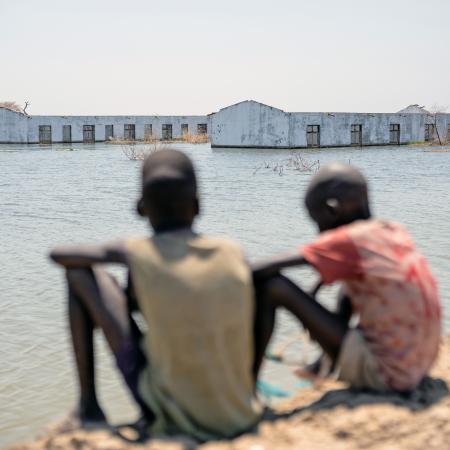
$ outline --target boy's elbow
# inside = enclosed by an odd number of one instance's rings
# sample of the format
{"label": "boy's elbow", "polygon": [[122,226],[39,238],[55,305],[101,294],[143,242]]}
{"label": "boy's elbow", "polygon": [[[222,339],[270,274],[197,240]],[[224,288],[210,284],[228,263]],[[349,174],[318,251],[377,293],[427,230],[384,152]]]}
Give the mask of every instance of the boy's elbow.
{"label": "boy's elbow", "polygon": [[55,248],[48,253],[48,258],[54,262],[58,262],[59,258],[59,254],[57,250]]}
{"label": "boy's elbow", "polygon": [[50,251],[48,255],[49,259],[56,263],[61,265],[65,265],[64,262],[64,252],[60,249],[57,247]]}
{"label": "boy's elbow", "polygon": [[252,273],[254,282],[260,282],[264,280],[272,277],[279,274],[279,270],[275,267],[268,266],[255,268],[252,271]]}

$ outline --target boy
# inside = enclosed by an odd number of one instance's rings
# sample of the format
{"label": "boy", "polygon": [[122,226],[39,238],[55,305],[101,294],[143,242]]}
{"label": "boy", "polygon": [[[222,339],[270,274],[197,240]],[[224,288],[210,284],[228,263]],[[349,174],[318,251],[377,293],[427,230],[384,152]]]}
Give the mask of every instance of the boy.
{"label": "boy", "polygon": [[[264,295],[277,305],[288,305],[340,370],[340,378],[358,388],[369,388],[382,391],[387,390],[408,391],[414,389],[430,368],[438,353],[441,327],[440,320],[441,313],[437,287],[425,260],[417,251],[407,231],[398,224],[373,219],[370,212],[366,181],[361,173],[351,166],[335,163],[321,169],[313,178],[306,193],[305,203],[310,216],[317,225],[321,234],[318,240],[289,255],[278,257],[269,262],[255,265],[254,275],[265,287]],[[323,284],[341,281],[344,291],[337,313],[330,312],[284,277],[276,274],[281,268],[310,263],[319,273]],[[349,319],[354,314],[360,315],[357,328],[349,328]]]}
{"label": "boy", "polygon": [[[191,162],[183,153],[173,150],[161,150],[150,155],[143,165],[142,196],[138,203],[138,213],[149,220],[154,232],[152,237],[96,246],[61,247],[52,251],[51,258],[66,268],[69,296],[69,318],[80,387],[80,402],[77,414],[82,426],[95,426],[107,421],[97,399],[94,380],[94,359],[92,338],[94,326],[101,328],[127,384],[143,415],[140,425],[142,436],[145,429],[167,432],[184,432],[201,440],[233,436],[252,427],[259,420],[262,409],[255,396],[255,381],[265,346],[254,349],[254,295],[251,273],[239,248],[229,240],[209,238],[193,232],[192,224],[199,211],[196,176]],[[97,263],[112,263],[124,264],[129,269],[130,281],[125,293]],[[149,327],[146,336],[142,336],[130,313],[138,307]]]}

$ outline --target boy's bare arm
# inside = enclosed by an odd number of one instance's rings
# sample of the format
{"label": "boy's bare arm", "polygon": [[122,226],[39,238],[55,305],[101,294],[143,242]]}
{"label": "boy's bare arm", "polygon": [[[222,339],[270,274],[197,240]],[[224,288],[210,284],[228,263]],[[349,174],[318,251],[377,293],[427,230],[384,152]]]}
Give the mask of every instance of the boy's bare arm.
{"label": "boy's bare arm", "polygon": [[127,265],[128,261],[126,248],[124,243],[119,241],[108,243],[100,245],[89,245],[63,246],[57,247],[50,252],[50,258],[56,263],[68,268],[77,268],[88,267],[98,263],[118,263]]}
{"label": "boy's bare arm", "polygon": [[128,276],[127,285],[124,291],[127,298],[127,302],[128,308],[130,312],[137,311],[139,311],[139,306],[136,293],[135,290],[133,280],[130,271],[128,271]]}
{"label": "boy's bare arm", "polygon": [[258,262],[251,264],[251,270],[252,270],[254,279],[259,279],[267,277],[275,274],[281,270],[285,268],[308,264],[308,263],[304,258],[299,252],[293,252],[279,255],[272,258],[268,260]]}

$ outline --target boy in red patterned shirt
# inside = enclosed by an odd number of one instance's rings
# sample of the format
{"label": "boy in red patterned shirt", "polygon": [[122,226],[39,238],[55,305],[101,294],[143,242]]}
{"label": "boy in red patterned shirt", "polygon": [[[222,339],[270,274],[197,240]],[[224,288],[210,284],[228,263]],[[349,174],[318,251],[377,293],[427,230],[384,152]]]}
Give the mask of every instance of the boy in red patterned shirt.
{"label": "boy in red patterned shirt", "polygon": [[[254,265],[254,272],[257,285],[266,287],[261,295],[267,298],[268,317],[274,317],[275,307],[282,305],[296,315],[340,371],[340,378],[355,387],[388,390],[406,391],[414,389],[427,373],[437,356],[441,331],[439,298],[436,283],[423,256],[417,251],[408,232],[401,225],[371,218],[366,181],[361,173],[350,166],[334,163],[320,170],[312,180],[306,194],[305,203],[311,217],[317,224],[321,234],[317,240],[294,253],[275,258],[271,262]],[[342,283],[343,292],[337,314],[329,311],[278,272],[282,268],[309,263],[320,273],[321,284]],[[356,328],[349,327],[349,320],[354,313],[360,317]],[[266,323],[269,329],[274,324]]]}

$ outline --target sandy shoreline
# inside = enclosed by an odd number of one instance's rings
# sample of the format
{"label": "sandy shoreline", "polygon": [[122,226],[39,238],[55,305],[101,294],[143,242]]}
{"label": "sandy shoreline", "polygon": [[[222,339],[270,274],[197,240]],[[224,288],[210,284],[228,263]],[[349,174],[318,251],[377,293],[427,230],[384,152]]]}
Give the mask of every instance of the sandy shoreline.
{"label": "sandy shoreline", "polygon": [[426,448],[450,448],[450,400],[445,383],[450,387],[450,336],[443,343],[438,361],[432,371],[433,380],[429,380],[419,389],[408,396],[392,395],[384,396],[350,391],[339,382],[327,381],[319,388],[304,388],[294,397],[277,405],[273,419],[261,422],[256,432],[247,434],[230,441],[210,442],[199,446],[190,438],[152,439],[144,445],[129,444],[105,431],[86,432],[80,430],[68,433],[43,432],[42,436],[32,441],[13,445],[9,450],[135,450],[184,450],[198,448],[205,450],[281,450],[299,448],[310,450],[370,449],[397,450],[422,450]]}

